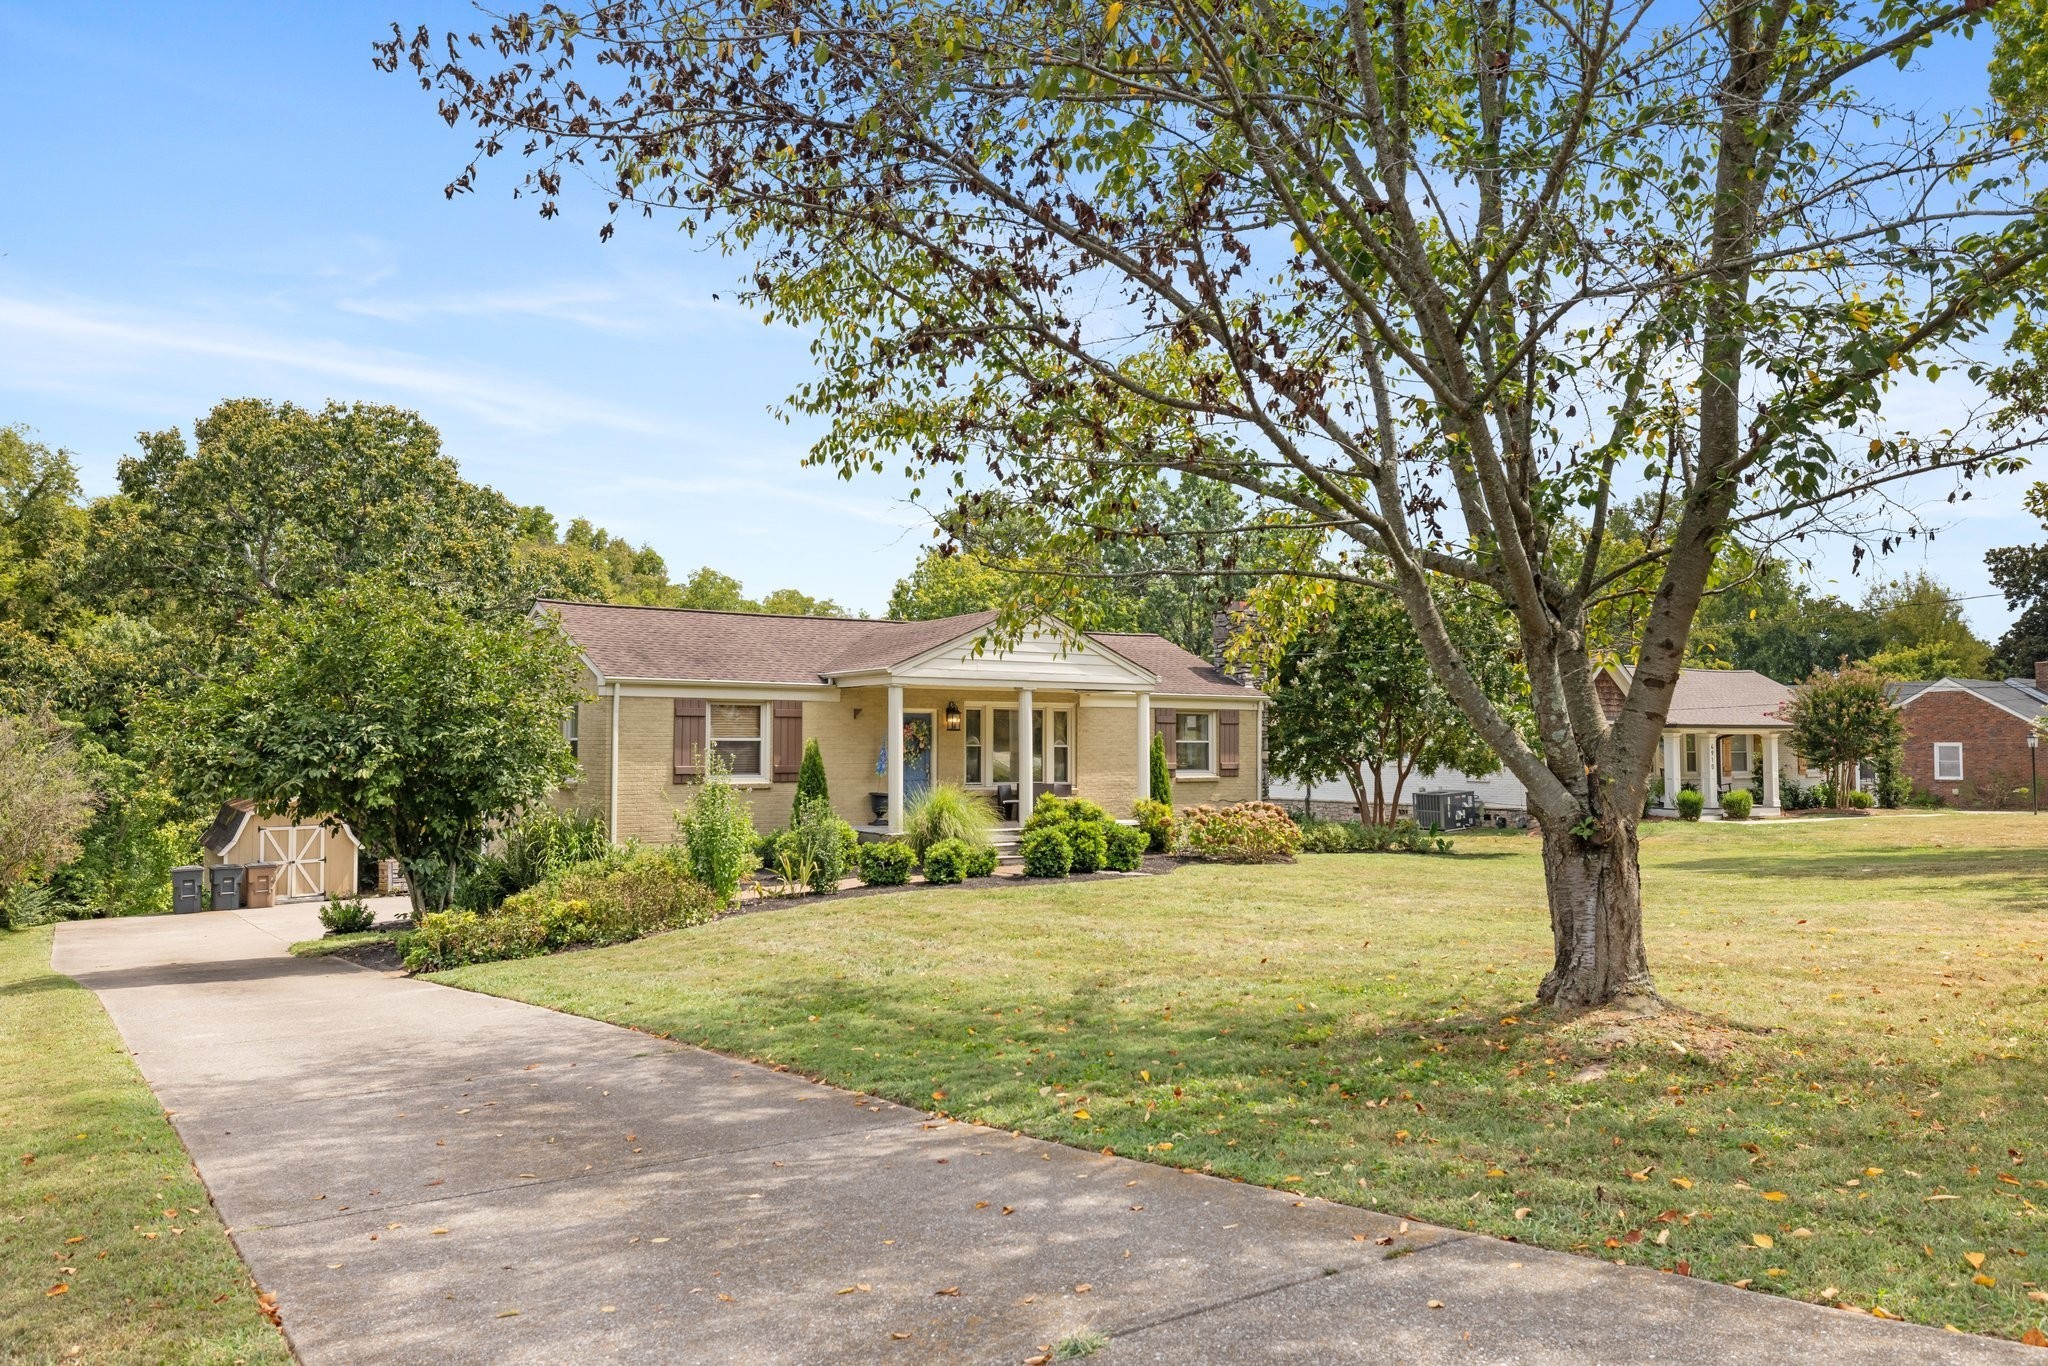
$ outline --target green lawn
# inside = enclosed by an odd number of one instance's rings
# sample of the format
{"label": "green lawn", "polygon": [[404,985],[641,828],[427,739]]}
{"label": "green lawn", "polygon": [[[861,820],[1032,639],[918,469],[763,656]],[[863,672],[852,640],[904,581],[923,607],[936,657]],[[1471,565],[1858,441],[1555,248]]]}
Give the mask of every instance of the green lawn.
{"label": "green lawn", "polygon": [[52,931],[47,928],[0,935],[0,1118],[6,1171],[0,1177],[0,1359],[11,1361],[290,1362],[282,1336],[264,1318],[255,1290],[178,1139],[93,994],[48,969]]}
{"label": "green lawn", "polygon": [[1686,1011],[1631,1026],[1598,1015],[1559,1021],[1527,1009],[1551,951],[1535,840],[1523,835],[1466,837],[1454,857],[1314,855],[1291,867],[1187,867],[1160,879],[959,889],[788,906],[604,950],[458,970],[441,980],[656,1031],[932,1110],[1064,1141],[1619,1261],[1683,1270],[1765,1291],[2017,1338],[2048,1317],[2048,817],[1896,814],[1863,819],[1654,826],[1644,840],[1650,952],[1662,991]]}

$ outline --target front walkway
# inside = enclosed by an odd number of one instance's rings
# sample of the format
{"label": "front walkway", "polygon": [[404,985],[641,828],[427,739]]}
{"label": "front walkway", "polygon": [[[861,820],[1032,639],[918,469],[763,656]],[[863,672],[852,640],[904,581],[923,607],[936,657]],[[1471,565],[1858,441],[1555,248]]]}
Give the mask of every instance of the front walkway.
{"label": "front walkway", "polygon": [[1083,1328],[1109,1335],[1104,1363],[1279,1361],[2036,1361],[2037,1352],[1520,1246],[958,1124],[612,1026],[325,960],[292,960],[285,945],[318,932],[310,906],[63,925],[53,965],[98,992],[190,1149],[260,1286],[275,1293],[292,1345],[311,1362],[705,1361],[710,1362],[1024,1361]]}

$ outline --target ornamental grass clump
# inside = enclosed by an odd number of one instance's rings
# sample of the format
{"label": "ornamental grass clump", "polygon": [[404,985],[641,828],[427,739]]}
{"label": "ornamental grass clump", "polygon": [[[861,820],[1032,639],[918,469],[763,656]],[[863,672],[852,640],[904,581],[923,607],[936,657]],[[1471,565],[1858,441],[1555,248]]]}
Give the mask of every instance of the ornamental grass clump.
{"label": "ornamental grass clump", "polygon": [[1179,826],[1179,852],[1188,857],[1210,861],[1244,863],[1292,860],[1301,849],[1300,829],[1281,807],[1272,803],[1253,801],[1222,807],[1203,805],[1184,810]]}
{"label": "ornamental grass clump", "polygon": [[902,838],[921,859],[932,845],[950,839],[972,846],[989,845],[999,816],[992,804],[982,795],[951,784],[934,784],[906,804]]}

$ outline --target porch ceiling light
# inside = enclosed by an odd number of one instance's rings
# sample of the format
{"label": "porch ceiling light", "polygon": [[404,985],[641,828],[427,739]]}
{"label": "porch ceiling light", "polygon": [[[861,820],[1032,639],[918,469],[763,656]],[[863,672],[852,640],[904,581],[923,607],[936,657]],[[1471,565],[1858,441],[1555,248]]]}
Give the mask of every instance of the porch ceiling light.
{"label": "porch ceiling light", "polygon": [[963,721],[961,708],[957,701],[949,701],[946,706],[944,716],[944,726],[947,731],[958,731],[962,729]]}

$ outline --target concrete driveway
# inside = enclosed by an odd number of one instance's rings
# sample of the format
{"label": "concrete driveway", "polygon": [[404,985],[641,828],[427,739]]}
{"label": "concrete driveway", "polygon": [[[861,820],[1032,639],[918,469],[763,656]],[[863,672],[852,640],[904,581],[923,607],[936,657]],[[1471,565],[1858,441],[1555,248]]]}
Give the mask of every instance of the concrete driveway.
{"label": "concrete driveway", "polygon": [[2035,1349],[1884,1322],[1640,1269],[1626,1269],[958,1124],[612,1026],[329,961],[290,959],[286,945],[319,932],[310,906],[269,910],[65,924],[56,938],[54,966],[97,992],[180,1131],[260,1286],[276,1294],[291,1344],[307,1362],[555,1362],[600,1359],[709,1362],[1024,1361],[1084,1329],[1109,1336],[1101,1362],[2048,1361]]}

